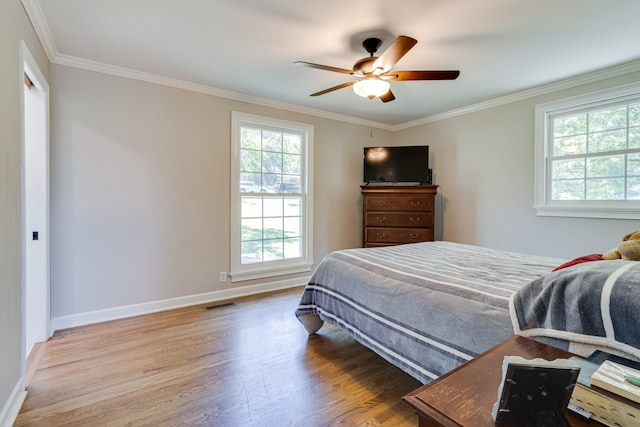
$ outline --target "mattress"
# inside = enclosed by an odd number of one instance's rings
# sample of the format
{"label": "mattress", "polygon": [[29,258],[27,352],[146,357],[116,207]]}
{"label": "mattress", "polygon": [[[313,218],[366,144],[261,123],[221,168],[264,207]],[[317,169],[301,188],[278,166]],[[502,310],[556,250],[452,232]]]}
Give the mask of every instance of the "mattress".
{"label": "mattress", "polygon": [[565,261],[558,258],[540,257],[449,242],[426,242],[397,246],[336,251],[326,256],[317,267],[305,289],[295,313],[309,333],[317,333],[324,322],[337,326],[359,342],[422,382],[427,383],[488,349],[514,334],[509,308],[509,301],[513,294],[532,281],[547,274]]}

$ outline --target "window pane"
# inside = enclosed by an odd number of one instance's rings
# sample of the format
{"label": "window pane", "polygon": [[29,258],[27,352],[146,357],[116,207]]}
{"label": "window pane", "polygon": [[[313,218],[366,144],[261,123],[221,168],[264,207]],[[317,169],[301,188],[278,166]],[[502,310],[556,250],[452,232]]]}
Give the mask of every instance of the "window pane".
{"label": "window pane", "polygon": [[288,174],[292,174],[299,175],[301,170],[301,157],[298,155],[287,154],[283,154],[283,173]]}
{"label": "window pane", "polygon": [[261,191],[264,192],[270,193],[271,192],[275,192],[275,187],[280,178],[280,174],[269,174],[265,173],[262,177],[262,186]]}
{"label": "window pane", "polygon": [[588,145],[590,153],[599,152],[625,150],[627,144],[626,135],[626,129],[619,129],[610,131],[593,133],[594,134],[589,134],[589,143]]}
{"label": "window pane", "polygon": [[629,128],[629,149],[636,149],[640,148],[640,127],[632,127],[634,128]]}
{"label": "window pane", "polygon": [[242,253],[241,256],[241,264],[249,264],[253,263],[262,262],[262,241],[250,241],[246,242],[241,242],[241,249]]}
{"label": "window pane", "polygon": [[281,174],[283,169],[282,162],[282,154],[273,152],[262,152],[263,161],[262,170],[266,173],[270,173]]}
{"label": "window pane", "polygon": [[246,172],[241,174],[240,191],[243,192],[259,192],[260,182],[261,178],[261,174],[257,173],[248,173]]}
{"label": "window pane", "polygon": [[628,178],[627,183],[627,199],[640,199],[640,177],[635,176],[637,177],[634,177]]}
{"label": "window pane", "polygon": [[302,218],[301,197],[287,198],[267,196],[263,197],[242,197],[242,204],[241,236],[242,250],[241,264],[247,264],[301,256]]}
{"label": "window pane", "polygon": [[282,239],[275,240],[264,240],[264,260],[267,261],[279,260],[284,258],[283,243]]}
{"label": "window pane", "polygon": [[636,153],[634,154],[629,154],[627,157],[627,175],[630,176],[640,176],[640,153]]}
{"label": "window pane", "polygon": [[576,135],[581,134],[586,134],[587,130],[587,114],[581,114],[576,116],[557,118],[553,121],[553,137],[556,138]]}
{"label": "window pane", "polygon": [[278,218],[265,218],[263,224],[264,224],[263,237],[266,239],[281,239],[284,235],[283,225],[283,221],[282,216]]}
{"label": "window pane", "polygon": [[288,238],[284,240],[284,256],[287,258],[297,258],[302,256],[302,239],[298,238]]}
{"label": "window pane", "polygon": [[610,109],[599,111],[589,113],[589,132],[595,132],[604,130],[615,129],[626,127],[627,121],[627,106],[623,106],[614,109]]}
{"label": "window pane", "polygon": [[587,159],[587,177],[591,178],[598,177],[623,177],[625,173],[625,163],[623,154],[618,156],[612,156],[591,158]]}
{"label": "window pane", "polygon": [[587,147],[587,136],[583,134],[584,135],[578,135],[555,139],[553,145],[553,156],[559,156],[581,154],[586,153]]}
{"label": "window pane", "polygon": [[289,217],[284,219],[284,235],[288,237],[300,237],[302,233],[301,232],[302,229],[301,224],[301,218],[297,217]]}
{"label": "window pane", "polygon": [[283,202],[282,198],[276,197],[265,197],[264,204],[264,217],[282,217],[283,213]]}
{"label": "window pane", "polygon": [[301,154],[301,139],[300,135],[296,134],[284,134],[283,139],[283,152],[286,153],[297,154]]}
{"label": "window pane", "polygon": [[566,180],[562,181],[552,181],[552,200],[584,200],[584,180]]}
{"label": "window pane", "polygon": [[301,192],[302,156],[302,134],[282,132],[271,130],[257,130],[252,128],[242,127],[243,147],[240,151],[241,157],[241,180],[245,182],[240,191],[291,193],[297,193]]}
{"label": "window pane", "polygon": [[586,200],[620,200],[624,199],[624,178],[613,179],[609,178],[607,179],[591,179],[587,180],[587,191]]}
{"label": "window pane", "polygon": [[584,159],[579,159],[575,160],[558,160],[553,162],[553,180],[563,179],[578,178],[584,178],[585,174],[585,163]]}
{"label": "window pane", "polygon": [[284,198],[284,216],[301,216],[302,210],[301,212],[301,208],[302,198]]}
{"label": "window pane", "polygon": [[282,133],[269,131],[263,131],[263,141],[262,150],[267,151],[282,152]]}
{"label": "window pane", "polygon": [[251,218],[262,217],[262,197],[241,197],[241,218]]}
{"label": "window pane", "polygon": [[243,127],[241,129],[241,148],[246,149],[250,149],[259,150],[261,147],[261,135],[262,133],[260,129],[256,129]]}
{"label": "window pane", "polygon": [[262,240],[262,221],[261,217],[256,219],[243,219],[241,222],[241,240],[244,242],[254,240]]}
{"label": "window pane", "polygon": [[629,126],[640,126],[640,104],[636,104],[634,105],[630,105],[629,108]]}
{"label": "window pane", "polygon": [[256,150],[251,150],[242,149],[240,152],[241,159],[240,172],[261,172],[261,152]]}

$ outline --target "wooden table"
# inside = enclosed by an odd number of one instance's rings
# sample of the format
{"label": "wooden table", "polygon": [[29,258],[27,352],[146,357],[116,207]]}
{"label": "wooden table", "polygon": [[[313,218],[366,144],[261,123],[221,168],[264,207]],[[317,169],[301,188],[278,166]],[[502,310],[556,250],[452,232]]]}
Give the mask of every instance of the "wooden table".
{"label": "wooden table", "polygon": [[[522,337],[514,336],[430,383],[423,386],[403,397],[403,402],[414,409],[418,415],[420,427],[461,427],[485,427],[494,425],[491,414],[492,408],[497,399],[497,391],[502,378],[502,363],[505,355],[521,356],[528,359],[541,358],[548,360],[570,357],[574,354]],[[587,419],[568,410],[565,417],[573,427],[588,426],[603,426],[596,421]]]}

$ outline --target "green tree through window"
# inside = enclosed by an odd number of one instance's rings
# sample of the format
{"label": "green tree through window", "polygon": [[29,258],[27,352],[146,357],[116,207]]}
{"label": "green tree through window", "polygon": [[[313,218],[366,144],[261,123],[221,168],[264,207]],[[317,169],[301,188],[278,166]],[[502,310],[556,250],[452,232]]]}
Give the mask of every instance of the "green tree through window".
{"label": "green tree through window", "polygon": [[557,116],[552,121],[551,158],[551,200],[623,200],[640,198],[640,179],[638,162],[640,158],[640,103],[619,105],[567,115]]}

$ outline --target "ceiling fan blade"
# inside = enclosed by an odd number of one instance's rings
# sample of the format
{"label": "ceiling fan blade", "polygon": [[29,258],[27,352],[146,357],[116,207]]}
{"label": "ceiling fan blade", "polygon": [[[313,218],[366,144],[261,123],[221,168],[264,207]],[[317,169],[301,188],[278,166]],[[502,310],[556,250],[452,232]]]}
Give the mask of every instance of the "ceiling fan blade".
{"label": "ceiling fan blade", "polygon": [[337,90],[351,86],[355,83],[355,81],[353,82],[349,82],[326,89],[312,94],[309,96],[317,96],[321,95]]}
{"label": "ceiling fan blade", "polygon": [[395,98],[394,94],[392,92],[390,88],[386,93],[379,97],[382,101],[383,102],[389,102],[394,100]]}
{"label": "ceiling fan blade", "polygon": [[335,67],[312,63],[301,61],[295,61],[294,64],[303,66],[311,68],[313,68],[345,74],[352,75],[353,75],[355,71],[346,69]]}
{"label": "ceiling fan blade", "polygon": [[424,70],[422,71],[398,71],[382,74],[379,78],[386,80],[406,81],[417,80],[456,80],[460,73],[458,70],[428,71]]}
{"label": "ceiling fan blade", "polygon": [[373,70],[379,69],[383,72],[388,72],[417,42],[417,40],[410,37],[401,35],[397,37],[394,41],[379,57],[373,64]]}

